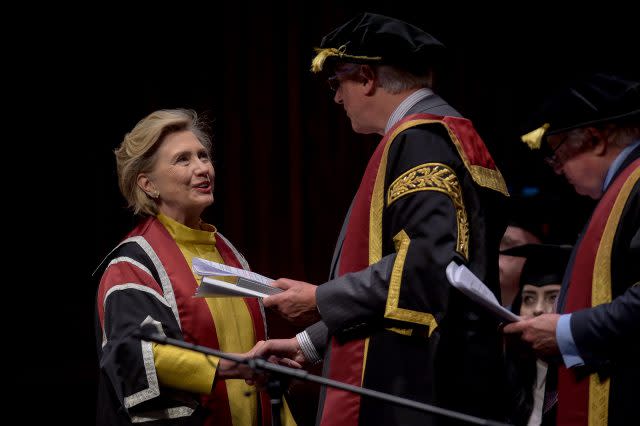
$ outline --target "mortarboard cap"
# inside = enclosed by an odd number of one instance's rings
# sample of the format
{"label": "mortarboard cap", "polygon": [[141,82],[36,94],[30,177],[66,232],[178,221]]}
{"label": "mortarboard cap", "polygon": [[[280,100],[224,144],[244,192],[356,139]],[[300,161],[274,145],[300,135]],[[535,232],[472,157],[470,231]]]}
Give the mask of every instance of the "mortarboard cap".
{"label": "mortarboard cap", "polygon": [[512,256],[517,256],[526,258],[520,279],[520,288],[527,284],[540,287],[541,286],[552,284],[561,284],[572,250],[572,246],[568,245],[542,244],[525,244],[501,251],[500,253]]}
{"label": "mortarboard cap", "polygon": [[317,54],[312,62],[311,72],[321,72],[329,64],[338,61],[366,64],[384,64],[397,66],[413,72],[425,71],[433,64],[435,55],[444,49],[444,45],[432,36],[417,27],[397,19],[371,13],[360,13],[344,24],[332,31],[323,38],[320,45],[316,50]]}
{"label": "mortarboard cap", "polygon": [[554,134],[566,132],[575,128],[586,127],[607,122],[616,122],[633,119],[638,120],[640,116],[640,82],[629,80],[610,74],[597,73],[576,81],[556,92],[545,101],[536,115],[536,125],[542,125],[521,137],[522,141],[534,150],[540,148],[543,137]]}

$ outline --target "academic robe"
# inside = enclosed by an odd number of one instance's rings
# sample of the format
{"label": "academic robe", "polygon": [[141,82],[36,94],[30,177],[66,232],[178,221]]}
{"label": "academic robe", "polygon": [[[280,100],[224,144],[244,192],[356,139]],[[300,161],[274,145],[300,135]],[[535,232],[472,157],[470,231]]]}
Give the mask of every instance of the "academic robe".
{"label": "academic robe", "polygon": [[[160,386],[154,364],[152,343],[139,340],[134,334],[142,324],[152,324],[168,337],[215,349],[219,348],[215,325],[205,299],[192,297],[198,285],[176,242],[156,218],[151,217],[144,220],[108,255],[94,275],[101,278],[98,294],[96,333],[98,347],[100,372],[97,407],[97,423],[108,425],[122,425],[136,423],[178,425],[232,425],[226,386],[223,380],[216,381],[211,393],[199,395]],[[220,234],[216,234],[216,247],[225,263],[231,266],[249,269],[242,255]],[[245,299],[252,321],[256,340],[265,339],[266,327],[262,310],[256,298]],[[269,425],[271,421],[270,406],[267,395],[261,393],[260,399],[262,425]]]}
{"label": "academic robe", "polygon": [[559,312],[572,313],[570,328],[575,344],[585,364],[571,369],[560,367],[558,381],[558,425],[576,425],[597,424],[620,425],[640,424],[640,411],[636,408],[636,388],[640,380],[640,264],[640,147],[636,147],[625,160],[596,206],[572,255],[559,298]]}
{"label": "academic robe", "polygon": [[[468,120],[453,116],[431,115],[439,113],[458,115],[440,97],[432,95],[410,110],[410,114],[388,132],[372,156],[346,220],[336,249],[332,280],[317,287],[317,304],[322,320],[306,330],[318,351],[323,352],[322,340],[328,336],[331,342],[324,359],[325,374],[330,378],[477,416],[503,419],[503,369],[497,320],[450,285],[445,275],[446,266],[453,260],[467,265],[499,298],[498,259],[499,241],[506,226],[498,207],[508,193],[503,179],[486,148]],[[445,424],[444,419],[328,387],[322,394],[318,419],[322,426],[344,425]]]}

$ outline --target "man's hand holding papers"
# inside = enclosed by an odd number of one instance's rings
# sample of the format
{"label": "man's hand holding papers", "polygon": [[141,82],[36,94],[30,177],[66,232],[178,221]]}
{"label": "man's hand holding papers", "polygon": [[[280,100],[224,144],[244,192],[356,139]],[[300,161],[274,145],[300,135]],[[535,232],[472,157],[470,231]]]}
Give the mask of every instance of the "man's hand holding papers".
{"label": "man's hand holding papers", "polygon": [[282,278],[274,282],[273,286],[285,291],[275,295],[270,296],[264,299],[264,306],[275,310],[282,316],[295,325],[302,326],[308,326],[320,320],[320,315],[317,309],[316,302],[316,292],[317,286],[309,283]]}

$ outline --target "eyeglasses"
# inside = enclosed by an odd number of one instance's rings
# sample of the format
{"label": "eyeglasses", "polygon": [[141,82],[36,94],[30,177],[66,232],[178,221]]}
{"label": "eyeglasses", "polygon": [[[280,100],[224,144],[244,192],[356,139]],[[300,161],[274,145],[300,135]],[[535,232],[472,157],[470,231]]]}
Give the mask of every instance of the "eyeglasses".
{"label": "eyeglasses", "polygon": [[548,157],[544,158],[544,160],[548,165],[554,169],[559,168],[566,160],[565,156],[560,156],[558,151],[565,143],[569,139],[569,135],[566,135],[556,147],[552,148],[552,154]]}
{"label": "eyeglasses", "polygon": [[336,74],[335,76],[332,76],[327,79],[327,83],[329,87],[330,90],[335,93],[339,89],[341,82]]}
{"label": "eyeglasses", "polygon": [[355,64],[347,65],[338,70],[336,70],[335,74],[327,79],[327,83],[330,89],[334,94],[340,87],[342,81],[348,79],[360,71],[360,66]]}
{"label": "eyeglasses", "polygon": [[[552,150],[552,155],[544,159],[545,162],[554,169],[558,169],[574,154],[583,147],[587,136],[591,135],[588,133],[577,133],[569,132]],[[566,142],[572,140],[578,143],[566,144]]]}

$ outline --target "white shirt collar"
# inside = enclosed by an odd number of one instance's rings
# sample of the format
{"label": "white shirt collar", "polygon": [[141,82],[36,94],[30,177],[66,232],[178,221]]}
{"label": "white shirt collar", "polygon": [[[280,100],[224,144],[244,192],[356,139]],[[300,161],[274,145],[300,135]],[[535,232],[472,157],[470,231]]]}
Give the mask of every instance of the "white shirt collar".
{"label": "white shirt collar", "polygon": [[385,134],[399,121],[406,115],[409,110],[419,102],[429,96],[433,94],[433,90],[426,88],[421,88],[411,94],[402,101],[390,116],[385,129]]}

